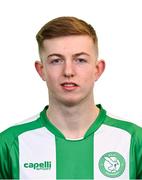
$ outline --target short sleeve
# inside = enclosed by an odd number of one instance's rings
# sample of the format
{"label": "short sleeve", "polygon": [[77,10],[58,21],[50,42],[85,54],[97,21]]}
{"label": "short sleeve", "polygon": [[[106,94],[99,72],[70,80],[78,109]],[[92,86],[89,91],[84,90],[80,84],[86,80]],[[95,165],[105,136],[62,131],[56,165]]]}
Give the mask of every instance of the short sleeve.
{"label": "short sleeve", "polygon": [[9,155],[9,148],[7,142],[6,142],[4,137],[2,132],[0,135],[0,179],[10,179],[11,177],[10,173],[11,171],[9,165],[10,156]]}
{"label": "short sleeve", "polygon": [[142,179],[142,128],[140,127],[139,126],[136,132],[136,145],[135,143],[136,147],[135,146],[136,153],[135,151],[136,157],[136,171],[137,177],[135,178],[140,179]]}

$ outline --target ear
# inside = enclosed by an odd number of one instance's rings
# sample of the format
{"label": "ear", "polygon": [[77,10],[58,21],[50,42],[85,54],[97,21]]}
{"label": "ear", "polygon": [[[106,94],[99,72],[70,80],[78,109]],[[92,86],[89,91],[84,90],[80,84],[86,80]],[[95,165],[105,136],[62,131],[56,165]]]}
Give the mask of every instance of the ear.
{"label": "ear", "polygon": [[41,78],[42,78],[43,81],[46,81],[46,76],[45,75],[43,63],[40,61],[35,61],[35,66],[36,70]]}
{"label": "ear", "polygon": [[98,61],[97,59],[96,66],[95,79],[96,82],[100,77],[104,71],[105,69],[105,61],[101,59],[101,60]]}

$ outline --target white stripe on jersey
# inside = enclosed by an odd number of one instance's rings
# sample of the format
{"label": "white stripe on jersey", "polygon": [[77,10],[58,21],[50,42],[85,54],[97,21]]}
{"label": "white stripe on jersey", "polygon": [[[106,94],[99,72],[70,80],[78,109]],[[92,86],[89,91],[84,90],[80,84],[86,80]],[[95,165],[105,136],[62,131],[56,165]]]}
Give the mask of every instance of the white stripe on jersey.
{"label": "white stripe on jersey", "polygon": [[[56,151],[55,136],[49,131],[44,127],[33,130],[31,130],[21,134],[19,137],[19,165],[20,163],[19,175],[20,179],[52,179],[56,180]],[[40,164],[46,164],[46,162],[51,162],[51,168],[52,169],[40,168]],[[39,169],[39,170],[34,167],[32,168],[33,163],[36,167],[38,163]]]}
{"label": "white stripe on jersey", "polygon": [[106,125],[102,125],[94,135],[94,179],[110,179],[110,178],[103,175],[99,169],[99,161],[103,155],[109,152],[116,152],[120,154],[124,157],[126,164],[125,170],[124,170],[123,174],[119,177],[116,178],[119,179],[129,179],[129,153],[131,137],[129,133],[121,129],[114,127],[113,127]]}

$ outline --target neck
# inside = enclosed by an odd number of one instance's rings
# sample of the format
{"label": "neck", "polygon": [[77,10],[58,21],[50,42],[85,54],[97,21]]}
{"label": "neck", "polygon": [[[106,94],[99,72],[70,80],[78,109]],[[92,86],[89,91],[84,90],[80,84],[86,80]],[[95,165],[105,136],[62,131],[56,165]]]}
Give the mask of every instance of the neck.
{"label": "neck", "polygon": [[99,111],[99,110],[95,105],[94,100],[92,100],[92,101],[84,103],[77,105],[79,104],[72,106],[67,106],[63,104],[60,104],[54,103],[54,105],[51,103],[49,103],[49,108],[47,112],[47,115],[50,121],[63,133],[66,138],[75,139],[77,139],[83,137],[85,133],[94,121],[98,115]]}

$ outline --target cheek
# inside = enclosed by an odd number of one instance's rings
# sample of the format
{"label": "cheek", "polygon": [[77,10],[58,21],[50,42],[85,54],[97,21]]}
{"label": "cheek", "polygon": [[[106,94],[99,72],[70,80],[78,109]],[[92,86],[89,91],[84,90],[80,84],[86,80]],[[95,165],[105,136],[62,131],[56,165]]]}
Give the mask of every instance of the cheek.
{"label": "cheek", "polygon": [[56,75],[56,71],[55,73],[52,71],[53,72],[49,71],[47,72],[46,73],[46,81],[48,86],[56,86],[56,85],[59,81],[58,80],[58,76]]}
{"label": "cheek", "polygon": [[95,71],[91,69],[90,70],[83,72],[82,73],[82,79],[84,79],[84,82],[88,83],[86,82],[90,83],[88,82],[94,82],[95,80]]}

